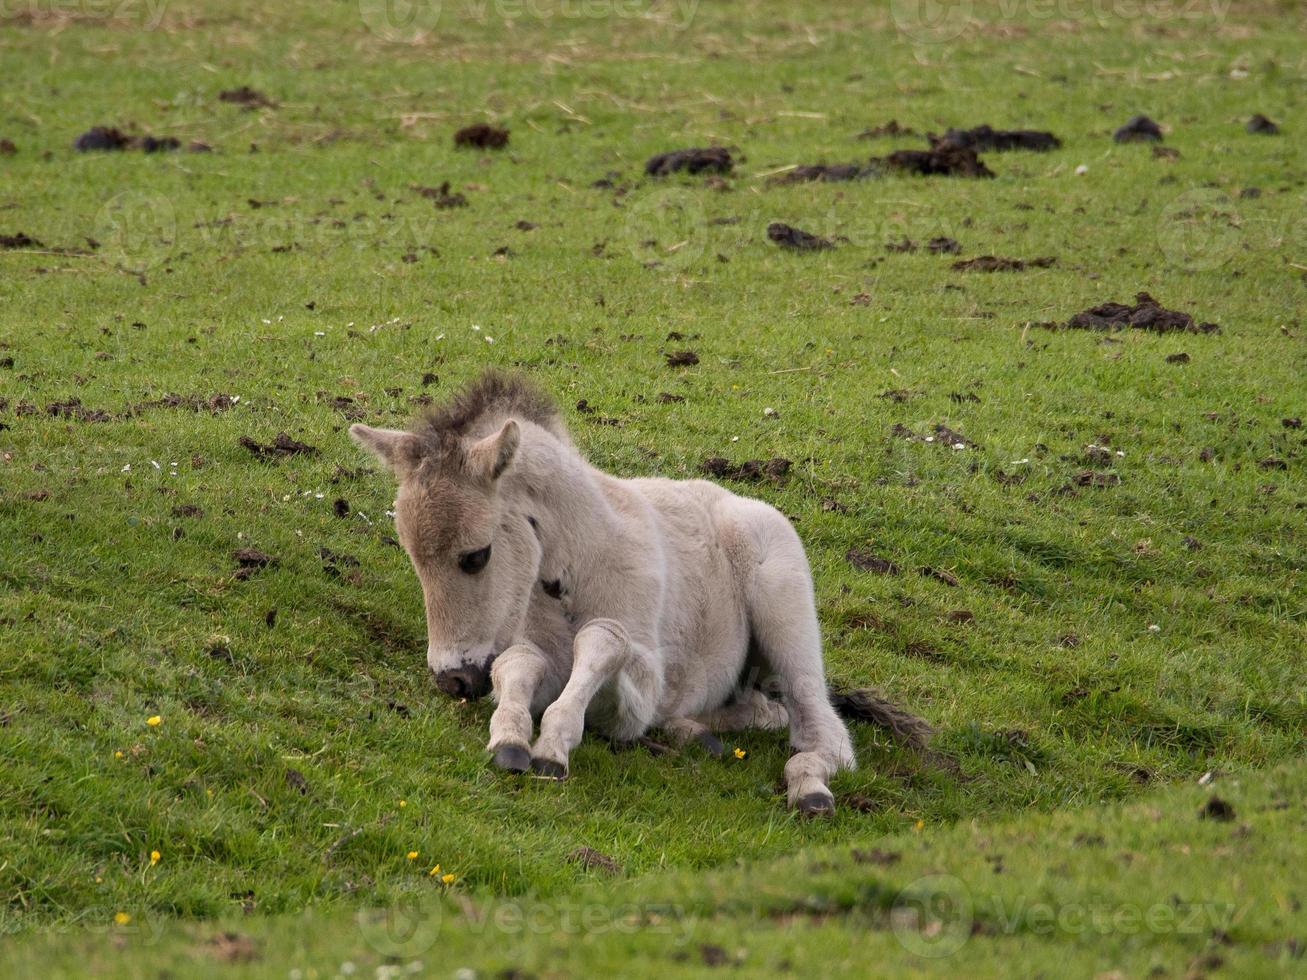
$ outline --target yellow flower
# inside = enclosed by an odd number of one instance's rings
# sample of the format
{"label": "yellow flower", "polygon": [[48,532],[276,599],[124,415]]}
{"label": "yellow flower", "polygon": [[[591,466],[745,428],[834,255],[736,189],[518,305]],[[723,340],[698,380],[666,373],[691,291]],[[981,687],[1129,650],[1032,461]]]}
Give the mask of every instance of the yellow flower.
{"label": "yellow flower", "polygon": [[407,859],[411,861],[415,860],[419,856],[419,852],[415,850],[407,852]]}
{"label": "yellow flower", "polygon": [[401,798],[398,802],[398,807],[403,808],[407,806],[407,801]]}
{"label": "yellow flower", "polygon": [[124,758],[124,753],[120,750],[114,752],[114,759],[120,759]]}
{"label": "yellow flower", "polygon": [[924,827],[924,820],[918,819],[915,823],[913,828],[914,832],[920,832]]}
{"label": "yellow flower", "polygon": [[153,715],[146,719],[146,724],[152,727],[156,727],[160,725],[162,721],[161,715]]}
{"label": "yellow flower", "polygon": [[734,754],[735,758],[740,759],[745,758],[747,754],[746,751],[739,747],[734,748]]}
{"label": "yellow flower", "polygon": [[452,884],[456,878],[455,874],[451,873],[445,873],[441,878],[442,882],[447,885]]}
{"label": "yellow flower", "polygon": [[440,864],[437,864],[428,872],[429,876],[436,876],[440,874],[441,868]]}
{"label": "yellow flower", "polygon": [[150,862],[151,866],[157,865],[161,858],[161,853],[157,850],[152,850],[150,853]]}
{"label": "yellow flower", "polygon": [[120,925],[127,925],[131,920],[131,916],[128,912],[120,911],[114,914],[114,922]]}

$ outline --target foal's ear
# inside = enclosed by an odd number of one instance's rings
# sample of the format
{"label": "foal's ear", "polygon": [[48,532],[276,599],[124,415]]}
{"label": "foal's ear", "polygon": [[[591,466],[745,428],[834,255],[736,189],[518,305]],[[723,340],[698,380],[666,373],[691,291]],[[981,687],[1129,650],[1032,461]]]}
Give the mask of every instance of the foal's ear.
{"label": "foal's ear", "polygon": [[520,428],[515,420],[509,418],[498,432],[474,443],[467,453],[473,468],[496,481],[511,463],[520,442]]}
{"label": "foal's ear", "polygon": [[420,463],[420,447],[417,439],[410,433],[398,430],[376,428],[357,423],[350,426],[349,433],[356,443],[372,452],[402,479]]}

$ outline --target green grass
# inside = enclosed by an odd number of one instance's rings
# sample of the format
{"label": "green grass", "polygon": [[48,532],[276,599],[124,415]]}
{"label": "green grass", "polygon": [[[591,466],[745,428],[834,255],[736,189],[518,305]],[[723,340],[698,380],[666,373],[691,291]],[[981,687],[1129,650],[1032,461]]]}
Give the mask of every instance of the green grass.
{"label": "green grass", "polygon": [[[433,862],[459,875],[456,893],[473,901],[565,901],[595,875],[567,859],[581,845],[614,856],[628,878],[748,896],[754,884],[717,869],[928,828],[999,818],[1034,841],[1049,818],[1101,822],[1150,783],[1187,783],[1209,770],[1247,774],[1302,758],[1307,614],[1303,432],[1280,423],[1307,413],[1303,13],[1290,2],[1205,8],[1203,16],[1043,16],[1043,6],[979,3],[958,39],[916,44],[894,22],[910,4],[674,4],[504,18],[502,5],[446,5],[426,41],[394,44],[367,28],[355,3],[283,4],[250,10],[216,1],[147,6],[23,7],[1,33],[0,135],[18,148],[0,159],[0,234],[26,233],[46,246],[0,253],[0,540],[0,931],[106,927],[118,911],[148,922],[244,915],[267,936],[299,935],[308,909],[328,942],[354,909],[431,896]],[[928,764],[858,730],[861,768],[833,785],[844,806],[832,822],[801,822],[783,809],[784,736],[744,732],[745,760],[620,753],[587,738],[564,785],[506,779],[484,765],[487,707],[450,704],[425,677],[420,590],[385,518],[393,489],[344,436],[350,417],[397,425],[489,364],[522,368],[557,394],[587,455],[611,473],[692,476],[706,455],[794,460],[788,484],[742,487],[790,513],[810,551],[832,675],[844,685],[873,683],[931,719],[962,774]],[[764,175],[795,163],[860,161],[922,140],[855,137],[892,117],[920,132],[981,123],[1053,129],[1066,144],[1051,154],[985,154],[997,179],[897,178],[776,187]],[[1142,291],[1223,327],[1217,336],[1048,332],[1036,325]],[[737,173],[717,188],[699,178],[646,181],[641,164],[653,152],[715,141],[738,147]],[[885,241],[946,234],[970,255],[1057,256],[1053,268],[993,275],[951,272],[949,256],[886,252]],[[209,143],[214,153],[75,154],[71,140],[94,123]],[[1165,123],[1175,160],[1109,138],[1136,111]],[[765,236],[773,219],[845,241],[818,255],[782,253]],[[513,130],[505,152],[454,150],[451,131],[483,118]],[[263,463],[237,443],[284,430],[320,454]],[[1090,443],[1111,446],[1118,487],[1070,487]],[[944,422],[980,445],[962,452],[891,435],[896,422],[920,432]],[[838,922],[803,932],[794,963],[856,940]],[[147,405],[171,392],[206,399],[221,391],[241,399],[225,412]],[[238,581],[231,551],[250,545],[278,557],[277,565]],[[895,560],[899,576],[859,573],[843,557],[856,546]],[[469,206],[441,211],[411,188],[449,180]],[[216,96],[246,83],[278,104],[248,112]],[[74,397],[110,421],[54,417],[46,407]],[[938,847],[968,868],[964,830],[940,831]],[[1255,110],[1283,123],[1279,138],[1243,132]],[[767,946],[767,923],[733,910],[728,921]],[[1279,846],[1301,849],[1301,827],[1282,817]],[[1248,935],[1288,938],[1267,911]],[[669,369],[665,353],[694,349],[698,366]],[[923,565],[955,574],[956,588],[915,571]],[[326,568],[319,549],[358,559]],[[591,187],[611,170],[619,191]],[[1121,948],[1123,969],[1148,954]]]}

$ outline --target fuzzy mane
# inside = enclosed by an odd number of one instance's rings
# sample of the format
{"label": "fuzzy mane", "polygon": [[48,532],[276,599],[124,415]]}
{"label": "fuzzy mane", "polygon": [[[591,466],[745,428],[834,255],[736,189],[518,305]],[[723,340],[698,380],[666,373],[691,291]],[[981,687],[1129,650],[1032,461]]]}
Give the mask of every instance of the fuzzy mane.
{"label": "fuzzy mane", "polygon": [[564,440],[568,438],[556,405],[548,395],[521,374],[488,370],[464,387],[445,404],[432,408],[413,431],[429,449],[439,451],[446,450],[478,429],[478,424],[486,420],[499,420],[511,417],[535,423]]}

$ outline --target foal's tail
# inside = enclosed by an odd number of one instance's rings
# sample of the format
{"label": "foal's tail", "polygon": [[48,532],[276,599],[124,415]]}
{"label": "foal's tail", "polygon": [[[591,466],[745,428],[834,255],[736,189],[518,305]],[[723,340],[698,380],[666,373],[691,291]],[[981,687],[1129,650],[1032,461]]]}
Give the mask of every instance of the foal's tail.
{"label": "foal's tail", "polygon": [[830,700],[838,714],[848,720],[869,723],[884,728],[900,743],[917,750],[925,749],[930,735],[934,732],[933,726],[924,719],[891,702],[874,689],[866,688],[845,692],[830,689]]}

